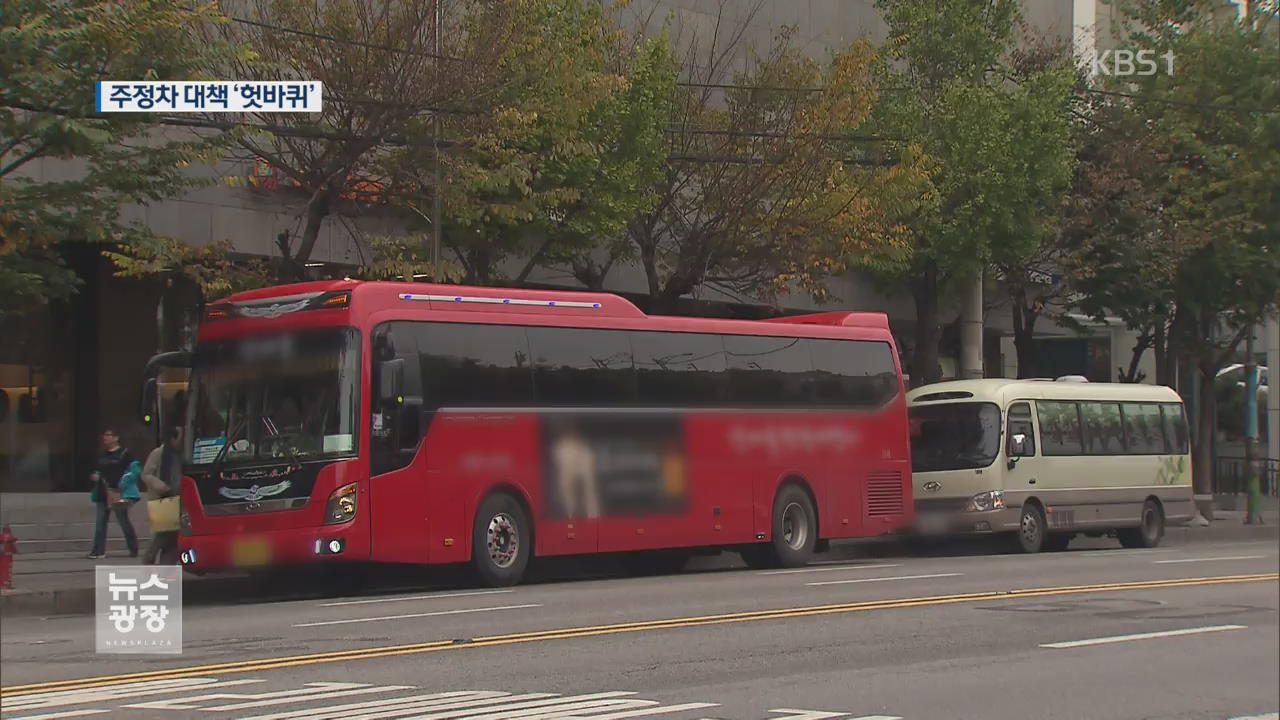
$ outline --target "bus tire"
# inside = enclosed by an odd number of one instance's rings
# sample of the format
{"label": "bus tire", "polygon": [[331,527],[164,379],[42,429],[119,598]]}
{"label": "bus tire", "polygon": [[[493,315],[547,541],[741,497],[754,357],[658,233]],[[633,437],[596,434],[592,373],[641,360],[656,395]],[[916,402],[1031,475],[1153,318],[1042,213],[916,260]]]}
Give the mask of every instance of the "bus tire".
{"label": "bus tire", "polygon": [[1117,536],[1123,547],[1136,549],[1156,547],[1163,538],[1164,530],[1164,519],[1162,510],[1158,503],[1149,498],[1144,504],[1139,528],[1124,528],[1117,531]]}
{"label": "bus tire", "polygon": [[808,494],[797,485],[790,484],[783,487],[775,498],[772,514],[771,543],[755,545],[740,552],[747,565],[754,569],[777,567],[799,567],[809,563],[817,541],[816,512]]}
{"label": "bus tire", "polygon": [[530,521],[522,505],[508,493],[495,493],[486,497],[477,510],[473,531],[472,546],[472,566],[482,582],[489,587],[504,587],[518,584],[523,577],[532,553],[532,537]]}
{"label": "bus tire", "polygon": [[1023,553],[1030,554],[1040,553],[1045,547],[1047,537],[1045,516],[1038,504],[1029,502],[1023,506],[1019,524],[1019,528],[1015,535],[1015,547]]}

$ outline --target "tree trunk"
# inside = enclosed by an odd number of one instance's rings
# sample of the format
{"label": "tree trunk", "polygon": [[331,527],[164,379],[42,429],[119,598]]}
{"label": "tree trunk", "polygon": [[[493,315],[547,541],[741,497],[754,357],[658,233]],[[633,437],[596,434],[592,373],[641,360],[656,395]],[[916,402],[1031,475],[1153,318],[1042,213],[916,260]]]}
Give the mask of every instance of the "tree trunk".
{"label": "tree trunk", "polygon": [[[1193,487],[1196,495],[1211,495],[1213,491],[1213,478],[1215,459],[1215,441],[1217,421],[1215,376],[1217,369],[1212,361],[1212,353],[1196,356],[1196,369],[1198,373],[1197,410],[1197,429],[1193,451]],[[1212,519],[1212,504],[1208,502],[1208,507],[1200,507],[1201,511],[1207,519]]]}
{"label": "tree trunk", "polygon": [[1121,370],[1120,378],[1120,382],[1127,383],[1135,383],[1139,382],[1144,378],[1139,376],[1139,367],[1141,360],[1145,353],[1152,343],[1152,336],[1150,332],[1142,334],[1138,339],[1132,351],[1130,360],[1127,370]]}
{"label": "tree trunk", "polygon": [[291,273],[298,279],[305,277],[305,266],[313,252],[324,221],[330,213],[332,204],[333,188],[325,187],[314,192],[306,208],[306,219],[299,247],[287,264]]}
{"label": "tree trunk", "polygon": [[920,276],[912,279],[910,283],[916,310],[915,344],[910,373],[910,380],[912,388],[937,382],[941,379],[941,369],[939,363],[939,345],[941,337],[941,328],[939,322],[939,309],[937,271],[936,266],[930,264]]}
{"label": "tree trunk", "polygon": [[1011,302],[1014,337],[1014,342],[1017,360],[1017,374],[1019,379],[1036,377],[1037,370],[1034,349],[1034,326],[1039,314],[1027,308],[1025,290],[1021,290],[1011,296]]}
{"label": "tree trunk", "polygon": [[1170,351],[1170,344],[1165,322],[1163,318],[1157,321],[1153,331],[1153,346],[1156,362],[1156,384],[1168,387],[1173,387],[1173,373],[1170,365],[1173,355]]}

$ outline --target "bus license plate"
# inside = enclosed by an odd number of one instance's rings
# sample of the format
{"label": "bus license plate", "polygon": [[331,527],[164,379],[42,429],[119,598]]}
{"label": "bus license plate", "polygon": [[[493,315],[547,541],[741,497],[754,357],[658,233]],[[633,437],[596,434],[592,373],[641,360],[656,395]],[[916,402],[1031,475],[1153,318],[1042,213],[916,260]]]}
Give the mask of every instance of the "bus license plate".
{"label": "bus license plate", "polygon": [[931,535],[937,535],[946,534],[948,527],[947,517],[939,515],[923,515],[918,517],[917,531],[922,534]]}
{"label": "bus license plate", "polygon": [[267,565],[270,561],[271,551],[270,545],[266,541],[254,539],[256,540],[239,540],[232,547],[232,560],[234,565],[240,567],[251,567]]}

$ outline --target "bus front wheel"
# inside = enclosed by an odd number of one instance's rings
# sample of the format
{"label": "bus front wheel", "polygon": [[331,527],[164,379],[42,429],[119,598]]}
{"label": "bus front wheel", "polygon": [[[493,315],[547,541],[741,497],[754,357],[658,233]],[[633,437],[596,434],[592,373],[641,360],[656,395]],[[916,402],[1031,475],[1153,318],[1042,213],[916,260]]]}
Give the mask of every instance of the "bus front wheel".
{"label": "bus front wheel", "polygon": [[509,494],[498,493],[489,496],[482,502],[477,512],[472,541],[472,565],[484,584],[491,587],[503,587],[517,584],[522,579],[532,554],[531,529],[528,517],[521,504]]}
{"label": "bus front wheel", "polygon": [[1021,552],[1031,554],[1038,553],[1045,549],[1046,541],[1046,523],[1044,513],[1037,504],[1028,503],[1023,507],[1018,530],[1016,534],[1016,546]]}

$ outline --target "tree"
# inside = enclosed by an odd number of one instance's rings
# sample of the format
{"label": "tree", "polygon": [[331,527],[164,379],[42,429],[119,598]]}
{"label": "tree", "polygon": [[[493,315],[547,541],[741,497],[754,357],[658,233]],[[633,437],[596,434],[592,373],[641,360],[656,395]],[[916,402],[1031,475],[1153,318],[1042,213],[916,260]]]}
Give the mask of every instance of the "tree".
{"label": "tree", "polygon": [[1177,261],[1170,285],[1174,306],[1169,339],[1198,375],[1194,485],[1198,493],[1211,493],[1217,370],[1232,359],[1247,332],[1280,298],[1280,254],[1274,251],[1280,232],[1280,114],[1280,46],[1275,37],[1280,19],[1265,7],[1251,4],[1245,18],[1221,17],[1212,3],[1205,1],[1172,4],[1156,0],[1136,0],[1122,7],[1130,28],[1129,41],[1138,49],[1173,58],[1174,72],[1131,78],[1123,89],[1102,90],[1117,98],[1157,138],[1167,156],[1161,168],[1159,216],[1167,226],[1203,239]]}
{"label": "tree", "polygon": [[[461,281],[483,285],[502,280],[502,262],[523,255],[526,264],[512,281],[522,283],[536,266],[570,261],[621,230],[627,220],[653,203],[650,187],[663,164],[661,132],[666,122],[675,73],[665,37],[630,48],[622,47],[623,36],[599,4],[567,0],[539,0],[520,5],[524,37],[509,46],[499,63],[509,78],[505,87],[492,98],[492,113],[452,116],[444,125],[450,137],[461,140],[443,159],[444,244],[462,269]],[[434,170],[421,155],[405,150],[391,159],[388,175],[401,179],[391,192],[392,203],[413,204],[435,192]]]}
{"label": "tree", "polygon": [[1136,381],[1137,366],[1147,349],[1156,353],[1156,383],[1171,385],[1173,376],[1168,340],[1175,304],[1174,279],[1182,262],[1209,239],[1195,227],[1177,223],[1165,210],[1179,201],[1165,181],[1170,155],[1167,142],[1134,114],[1126,99],[1096,94],[1080,107],[1080,151],[1071,194],[1059,213],[1059,231],[1054,243],[1074,310],[1100,322],[1115,316],[1140,335],[1121,378]]}
{"label": "tree", "polygon": [[[203,43],[198,40],[204,29],[224,22],[214,3],[170,0],[52,3],[41,0],[6,0],[0,19],[0,241],[0,314],[71,296],[81,282],[61,258],[69,244],[82,243],[108,248],[158,242],[160,237],[142,224],[121,220],[121,208],[174,197],[206,182],[186,169],[215,160],[239,133],[180,133],[147,115],[97,114],[94,84],[104,80],[139,79],[185,80],[209,79],[208,69],[250,56],[227,43]],[[57,166],[56,180],[31,172],[38,161]]]}
{"label": "tree", "polygon": [[[310,276],[307,267],[326,220],[334,216],[359,216],[379,211],[387,205],[388,156],[406,150],[431,161],[438,146],[431,134],[412,136],[413,128],[431,125],[439,115],[483,114],[488,100],[513,84],[500,60],[510,45],[529,40],[520,3],[492,3],[481,0],[336,0],[318,5],[310,0],[270,0],[242,5],[243,13],[208,37],[207,42],[233,41],[253,48],[256,56],[224,66],[225,75],[250,80],[316,80],[324,85],[323,111],[316,117],[306,114],[249,115],[240,119],[256,129],[238,139],[239,152],[227,159],[264,166],[283,197],[301,199],[300,229],[275,239],[281,257],[272,274],[277,281],[298,281]],[[164,264],[187,251],[171,243],[136,252],[140,260]],[[436,32],[450,41],[435,50]],[[244,184],[243,178],[225,178],[230,185]]]}
{"label": "tree", "polygon": [[1074,73],[1065,61],[1018,64],[1012,53],[1021,19],[1015,0],[976,4],[960,0],[947,0],[927,6],[908,0],[878,0],[890,32],[881,73],[883,85],[896,89],[880,102],[872,126],[902,137],[887,148],[892,158],[922,157],[929,170],[927,188],[899,219],[908,229],[906,259],[878,273],[883,284],[910,288],[916,307],[915,345],[910,376],[915,385],[939,380],[938,349],[941,333],[941,301],[956,283],[971,281],[990,263],[1007,268],[1024,267],[1053,227],[1047,220],[1069,182],[1073,156],[1068,117]]}
{"label": "tree", "polygon": [[792,46],[791,31],[786,28],[762,54],[741,41],[751,15],[731,29],[723,25],[723,4],[710,38],[695,36],[684,41],[683,82],[677,91],[668,136],[668,164],[656,190],[658,200],[653,209],[634,218],[627,226],[628,256],[637,258],[646,276],[652,312],[673,313],[679,299],[707,284],[733,294],[771,299],[782,292],[801,290],[822,301],[828,292],[822,280],[851,266],[887,257],[895,238],[895,227],[884,219],[883,205],[913,179],[915,168],[909,164],[891,168],[868,166],[855,160],[861,140],[850,132],[864,123],[877,96],[870,71],[874,54],[866,43],[835,52],[825,63],[805,57]]}

